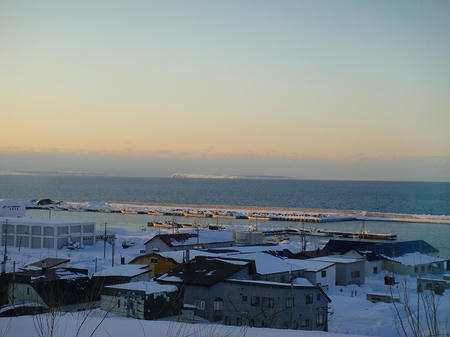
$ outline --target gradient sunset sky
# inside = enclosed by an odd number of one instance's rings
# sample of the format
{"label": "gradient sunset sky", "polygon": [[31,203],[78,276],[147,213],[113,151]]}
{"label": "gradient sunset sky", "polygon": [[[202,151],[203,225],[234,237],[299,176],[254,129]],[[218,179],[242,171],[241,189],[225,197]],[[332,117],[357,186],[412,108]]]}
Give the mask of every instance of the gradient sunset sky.
{"label": "gradient sunset sky", "polygon": [[0,135],[0,173],[20,171],[81,171],[89,173],[131,176],[167,176],[176,172],[221,175],[280,175],[303,179],[450,180],[450,1],[88,1],[2,1],[0,5],[0,114],[2,121]]}

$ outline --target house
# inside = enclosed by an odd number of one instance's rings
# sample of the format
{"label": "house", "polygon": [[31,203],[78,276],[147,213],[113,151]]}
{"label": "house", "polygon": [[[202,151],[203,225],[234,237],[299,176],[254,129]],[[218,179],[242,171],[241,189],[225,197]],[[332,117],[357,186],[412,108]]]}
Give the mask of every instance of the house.
{"label": "house", "polygon": [[346,258],[338,257],[334,256],[316,257],[318,258],[309,259],[309,261],[318,261],[323,262],[334,263],[336,267],[336,285],[340,285],[345,286],[351,284],[355,284],[360,285],[365,282],[365,258]]}
{"label": "house", "polygon": [[416,252],[393,257],[388,256],[384,256],[383,265],[383,269],[391,272],[396,274],[411,275],[418,276],[428,274],[440,274],[444,273],[445,269],[445,265],[446,259],[445,259]]}
{"label": "house", "polygon": [[[222,321],[228,325],[249,325],[259,327],[286,328],[321,330],[327,330],[328,304],[330,300],[321,287],[310,284],[293,284],[253,279],[256,272],[255,260],[247,260],[225,257],[198,257],[193,260],[178,267],[157,279],[161,282],[180,285],[184,286],[184,305],[195,306],[195,314],[210,321]],[[274,257],[278,262],[282,260]]]}
{"label": "house", "polygon": [[70,221],[66,220],[40,219],[4,217],[0,217],[2,246],[6,243],[8,246],[32,248],[61,248],[73,242],[78,242],[82,245],[93,245],[95,242],[95,223],[91,222]]}
{"label": "house", "polygon": [[350,258],[365,259],[365,275],[366,277],[378,274],[383,270],[383,257],[370,251],[360,251],[353,249],[351,249],[344,253],[333,255],[334,257],[343,258]]}
{"label": "house", "polygon": [[440,279],[435,277],[420,277],[418,278],[417,279],[417,290],[418,292],[422,292],[425,290],[429,290],[433,291],[437,294],[442,295],[446,289],[450,289],[450,280],[446,280],[445,278]]}
{"label": "house", "polygon": [[194,233],[190,232],[186,233],[170,234],[160,234],[156,235],[145,243],[146,253],[152,253],[155,251],[161,251],[159,252],[174,250],[183,250],[195,248],[231,247],[234,243],[233,235],[231,230],[216,231],[204,229]]}
{"label": "house", "polygon": [[46,258],[39,261],[29,264],[28,264],[23,267],[19,269],[24,270],[39,270],[57,268],[62,268],[67,267],[67,263],[70,262],[70,259],[60,258]]}
{"label": "house", "polygon": [[296,284],[251,280],[228,279],[218,283],[223,285],[223,305],[220,301],[220,298],[216,298],[214,308],[216,312],[223,310],[223,320],[225,325],[247,325],[257,327],[280,328],[328,331],[328,304],[332,301],[320,287],[313,285]]}
{"label": "house", "polygon": [[156,279],[158,282],[178,285],[183,287],[184,295],[184,304],[190,304],[196,306],[195,315],[211,321],[219,321],[223,319],[223,312],[218,313],[216,302],[219,298],[223,299],[224,288],[224,284],[219,284],[219,282],[228,278],[249,279],[254,271],[254,264],[248,261],[236,260],[229,261],[223,258],[207,257],[197,257],[187,263],[179,265],[173,270]]}
{"label": "house", "polygon": [[370,275],[378,273],[380,268],[394,273],[414,275],[427,274],[438,274],[443,272],[445,267],[445,260],[434,257],[438,252],[438,250],[426,242],[422,240],[391,242],[376,242],[362,241],[340,240],[330,240],[325,247],[326,248],[337,253],[349,255],[348,251],[354,250],[367,257],[366,272]]}
{"label": "house", "polygon": [[114,313],[120,316],[129,317],[140,319],[157,319],[180,314],[182,305],[182,295],[177,286],[168,284],[162,284],[152,281],[139,281],[134,282],[112,285],[104,287],[101,294],[101,308],[106,311]]}
{"label": "house", "polygon": [[8,274],[9,281],[8,290],[8,305],[18,305],[30,303],[36,304],[44,308],[53,308],[59,311],[74,311],[83,310],[98,306],[98,303],[92,290],[92,284],[87,274],[82,270],[78,270],[70,268],[51,268],[53,269],[31,270]]}
{"label": "house", "polygon": [[302,269],[302,277],[306,279],[314,285],[321,286],[324,290],[328,290],[334,288],[336,284],[336,263],[332,262],[313,261],[306,259],[303,260],[299,259],[289,259],[284,261],[288,263]]}
{"label": "house", "polygon": [[[133,259],[128,263],[135,264],[148,265],[150,270],[150,278],[158,277],[171,270],[177,266],[178,262],[173,259],[169,257],[165,257],[156,252],[154,253],[146,254],[138,256]],[[182,253],[182,251],[176,251]]]}
{"label": "house", "polygon": [[151,279],[151,272],[148,267],[148,265],[142,264],[122,264],[112,267],[106,268],[93,274],[92,278],[94,282],[103,286],[115,284],[125,283],[139,281],[147,281]]}

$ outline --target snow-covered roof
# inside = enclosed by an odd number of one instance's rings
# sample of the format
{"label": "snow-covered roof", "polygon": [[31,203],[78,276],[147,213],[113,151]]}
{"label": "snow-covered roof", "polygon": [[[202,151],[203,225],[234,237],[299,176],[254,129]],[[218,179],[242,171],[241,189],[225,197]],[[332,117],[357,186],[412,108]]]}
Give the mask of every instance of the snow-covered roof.
{"label": "snow-covered roof", "polygon": [[308,279],[299,277],[300,278],[296,278],[293,280],[293,284],[295,285],[310,286],[314,286]]}
{"label": "snow-covered roof", "polygon": [[236,246],[224,248],[214,248],[213,251],[218,253],[222,250],[227,251],[232,250],[236,251],[234,253],[252,253],[268,251],[282,251],[286,249],[293,253],[293,254],[297,253],[301,251],[301,247],[298,243],[292,242],[287,243],[273,244],[260,245],[240,246]]}
{"label": "snow-covered roof", "polygon": [[179,289],[174,285],[161,284],[157,282],[151,281],[135,281],[137,282],[132,282],[107,286],[105,287],[110,288],[119,289],[134,290],[143,291],[147,294],[154,294],[166,292],[174,292]]}
{"label": "snow-covered roof", "polygon": [[89,222],[77,221],[67,220],[45,219],[24,218],[6,217],[0,217],[0,223],[5,223],[6,221],[10,224],[14,224],[37,225],[54,226],[63,225],[91,225],[96,223],[94,222]]}
{"label": "snow-covered roof", "polygon": [[154,237],[145,243],[146,244],[152,240],[156,238],[160,239],[169,246],[181,246],[201,244],[205,244],[219,242],[234,242],[233,235],[231,230],[216,231],[214,230],[204,229],[197,232],[184,233],[176,234],[159,234]]}
{"label": "snow-covered roof", "polygon": [[310,271],[315,272],[328,268],[334,265],[335,264],[334,262],[320,261],[314,261],[311,259],[286,259],[288,260],[283,260],[290,264],[306,271]]}
{"label": "snow-covered roof", "polygon": [[[183,261],[183,257],[185,256],[186,252],[183,250],[180,250],[176,251],[172,251],[158,252],[157,254],[163,257],[172,259],[176,262],[178,263],[182,263]],[[206,252],[205,251],[190,249],[189,251],[189,255],[190,259],[194,259],[197,256],[209,256],[214,257],[218,256],[218,254]]]}
{"label": "snow-covered roof", "polygon": [[399,257],[388,257],[386,256],[387,259],[398,262],[403,264],[412,266],[416,265],[433,263],[436,262],[443,262],[447,260],[441,258],[423,254],[417,252],[415,253],[411,253],[403,255]]}
{"label": "snow-covered roof", "polygon": [[123,264],[108,268],[107,268],[101,271],[94,273],[93,277],[94,276],[126,276],[131,277],[136,276],[149,271],[147,265],[141,264]]}
{"label": "snow-covered roof", "polygon": [[164,281],[177,282],[183,282],[183,281],[180,277],[176,276],[170,276],[166,273],[158,278],[158,280]]}
{"label": "snow-covered roof", "polygon": [[[310,283],[308,284],[296,284],[277,282],[270,281],[254,280],[250,280],[232,279],[228,279],[225,281],[241,283],[245,283],[257,285],[267,285],[283,287],[306,287],[304,286],[317,288],[317,286]],[[302,282],[304,281],[300,281],[298,282]]]}
{"label": "snow-covered roof", "polygon": [[227,258],[251,260],[255,262],[256,268],[257,273],[263,275],[287,272],[294,270],[300,270],[303,268],[298,268],[288,263],[284,260],[269,254],[265,253],[257,252],[259,253],[244,254],[240,254],[226,255]]}
{"label": "snow-covered roof", "polygon": [[314,261],[329,262],[339,264],[344,264],[353,263],[361,261],[365,260],[364,259],[354,258],[346,258],[330,256],[324,256],[322,257],[318,257],[310,259],[308,260]]}

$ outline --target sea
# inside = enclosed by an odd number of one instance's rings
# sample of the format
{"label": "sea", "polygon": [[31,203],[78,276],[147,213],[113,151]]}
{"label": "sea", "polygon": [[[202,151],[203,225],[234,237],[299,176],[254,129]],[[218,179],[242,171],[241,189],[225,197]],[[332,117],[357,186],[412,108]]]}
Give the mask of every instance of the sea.
{"label": "sea", "polygon": [[[102,201],[189,204],[284,207],[353,210],[388,213],[450,215],[450,182],[412,182],[366,181],[297,180],[279,179],[198,179],[176,178],[152,178],[85,176],[6,176],[0,176],[0,199],[24,199],[28,200],[48,198],[55,200],[74,201]],[[441,256],[450,258],[450,225],[377,221],[366,221],[365,226],[368,231],[385,233],[392,232],[398,235],[399,240],[408,240],[423,239],[440,250]],[[74,219],[94,221],[99,225],[105,222],[131,230],[137,230],[149,221],[157,220],[148,215],[130,215],[84,212],[56,212],[53,217],[63,219]],[[363,224],[357,221],[319,224],[321,228],[358,231]],[[242,226],[250,224],[247,220],[221,220],[224,224]],[[49,217],[46,211],[28,211],[26,216],[41,217]],[[283,227],[294,225],[290,223],[270,221],[264,226]],[[189,222],[194,220],[183,218],[178,222]],[[213,220],[202,220],[196,219],[197,222]]]}

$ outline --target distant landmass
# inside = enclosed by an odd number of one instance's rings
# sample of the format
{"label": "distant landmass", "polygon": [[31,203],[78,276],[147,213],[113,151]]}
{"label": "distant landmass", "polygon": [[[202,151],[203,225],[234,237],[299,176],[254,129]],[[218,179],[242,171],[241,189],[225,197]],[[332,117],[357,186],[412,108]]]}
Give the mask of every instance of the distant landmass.
{"label": "distant landmass", "polygon": [[70,170],[63,171],[41,170],[0,170],[0,175],[5,176],[104,176],[104,174],[93,173],[88,171]]}
{"label": "distant landmass", "polygon": [[261,175],[210,175],[200,174],[180,173],[175,173],[171,175],[170,174],[170,178],[174,178],[195,179],[293,179],[292,177],[284,176]]}

